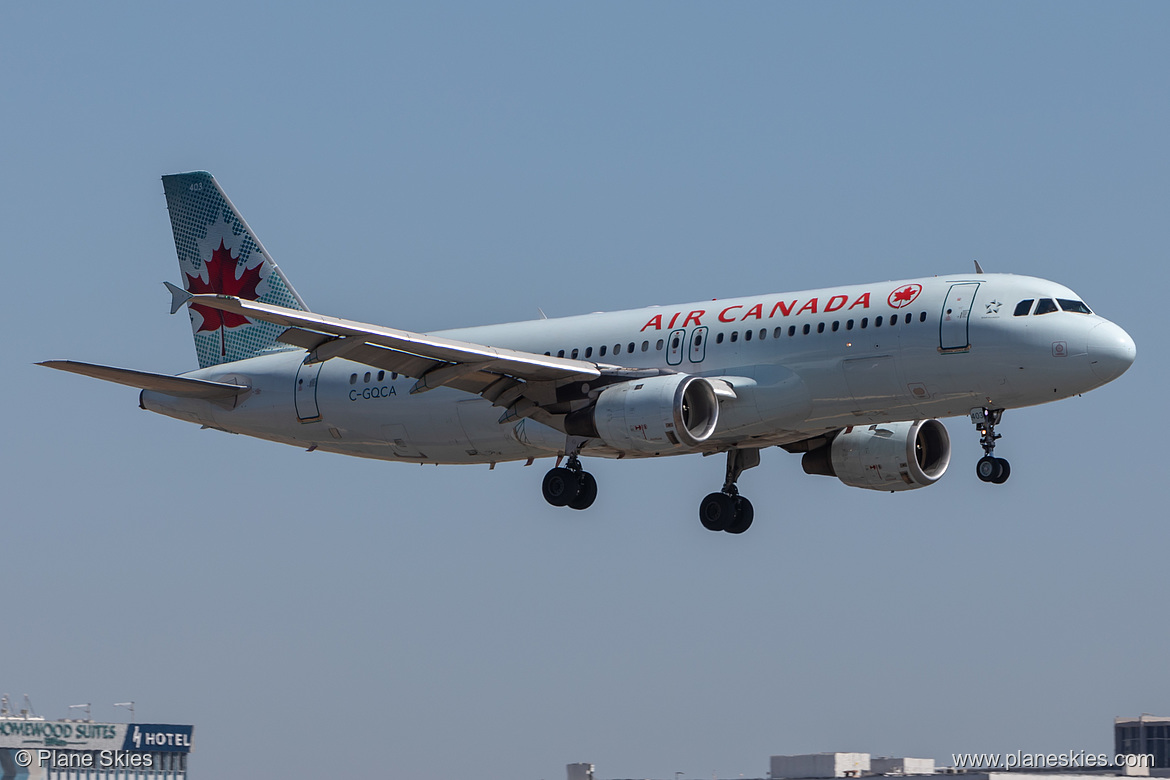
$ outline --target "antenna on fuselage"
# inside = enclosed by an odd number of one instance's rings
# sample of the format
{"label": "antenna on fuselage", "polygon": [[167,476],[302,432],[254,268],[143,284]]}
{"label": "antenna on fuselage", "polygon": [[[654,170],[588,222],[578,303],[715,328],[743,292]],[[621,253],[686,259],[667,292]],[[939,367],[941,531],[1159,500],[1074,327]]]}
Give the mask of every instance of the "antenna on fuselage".
{"label": "antenna on fuselage", "polygon": [[974,263],[977,274],[984,274],[984,271],[977,260],[975,260]]}

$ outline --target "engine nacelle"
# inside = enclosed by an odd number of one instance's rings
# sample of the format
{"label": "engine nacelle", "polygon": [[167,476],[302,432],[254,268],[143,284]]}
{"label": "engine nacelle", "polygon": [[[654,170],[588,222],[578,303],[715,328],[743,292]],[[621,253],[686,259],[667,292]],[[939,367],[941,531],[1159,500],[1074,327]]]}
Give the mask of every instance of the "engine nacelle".
{"label": "engine nacelle", "polygon": [[806,473],[835,476],[847,485],[874,490],[893,491],[917,489],[934,483],[945,473],[950,461],[950,436],[941,422],[932,419],[923,421],[886,423],[845,429],[827,446],[806,453],[801,462]]}
{"label": "engine nacelle", "polygon": [[673,374],[626,381],[606,387],[599,395],[594,406],[571,415],[566,421],[566,430],[571,434],[600,438],[606,445],[620,450],[650,454],[691,449],[709,438],[715,430],[718,417],[718,402],[713,385],[703,377]]}

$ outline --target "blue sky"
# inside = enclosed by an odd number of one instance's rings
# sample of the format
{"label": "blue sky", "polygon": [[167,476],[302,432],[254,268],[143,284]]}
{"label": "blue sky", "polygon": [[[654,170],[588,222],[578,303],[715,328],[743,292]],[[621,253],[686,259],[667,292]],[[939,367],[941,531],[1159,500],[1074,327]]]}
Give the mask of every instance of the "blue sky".
{"label": "blue sky", "polygon": [[[0,564],[7,608],[0,691],[31,694],[42,715],[66,717],[68,704],[92,701],[96,719],[123,718],[111,702],[135,699],[140,720],[196,724],[195,772],[220,778],[337,776],[559,778],[567,762],[594,761],[600,777],[764,776],[769,754],[843,750],[949,759],[952,751],[1110,751],[1113,716],[1168,713],[1164,422],[1167,352],[1159,337],[1170,186],[1170,7],[1157,3],[824,4],[213,4],[4,4],[0,12],[4,177],[0,206],[8,280],[1,319],[8,336]],[[696,521],[696,501],[722,481],[723,461],[693,457],[593,466],[602,494],[587,514],[551,510],[538,495],[545,464],[436,468],[360,461],[225,435],[139,411],[134,391],[32,366],[59,357],[176,373],[196,366],[186,317],[170,317],[162,281],[179,279],[159,175],[195,168],[212,171],[310,305],[321,312],[420,331],[563,314],[919,276],[983,267],[1059,280],[1133,335],[1140,357],[1123,379],[1081,398],[1006,414],[998,452],[1013,462],[1012,481],[998,488],[976,481],[977,433],[964,419],[947,421],[955,448],[950,473],[931,489],[889,496],[802,474],[798,458],[774,449],[740,483],[756,505],[756,524],[745,537],[709,534]]]}

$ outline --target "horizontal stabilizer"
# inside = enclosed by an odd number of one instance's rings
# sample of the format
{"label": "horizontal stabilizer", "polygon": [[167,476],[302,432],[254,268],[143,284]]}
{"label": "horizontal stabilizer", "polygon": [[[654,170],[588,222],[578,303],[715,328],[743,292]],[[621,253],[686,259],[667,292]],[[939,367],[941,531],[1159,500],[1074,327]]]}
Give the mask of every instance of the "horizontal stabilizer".
{"label": "horizontal stabilizer", "polygon": [[212,399],[228,398],[249,390],[248,386],[146,372],[65,360],[49,360],[37,364],[43,366],[88,376],[145,390],[150,390],[178,397]]}

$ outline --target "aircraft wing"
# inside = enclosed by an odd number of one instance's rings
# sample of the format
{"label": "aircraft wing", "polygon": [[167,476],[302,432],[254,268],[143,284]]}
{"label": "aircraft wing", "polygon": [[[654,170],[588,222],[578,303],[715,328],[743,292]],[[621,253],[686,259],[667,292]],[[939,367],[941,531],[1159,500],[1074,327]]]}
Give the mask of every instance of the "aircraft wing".
{"label": "aircraft wing", "polygon": [[[411,392],[423,392],[443,385],[484,396],[496,406],[511,407],[525,397],[531,401],[525,408],[534,409],[536,405],[557,403],[557,388],[570,383],[594,380],[603,374],[596,363],[482,345],[357,322],[223,295],[192,295],[186,302],[288,327],[278,340],[309,350],[309,363],[340,357],[418,379]],[[516,409],[514,414],[526,416],[522,410]],[[545,417],[537,412],[532,416]]]}
{"label": "aircraft wing", "polygon": [[43,366],[88,376],[141,389],[155,391],[178,397],[203,398],[208,400],[229,398],[249,390],[248,386],[140,371],[65,360],[51,360],[38,363]]}

